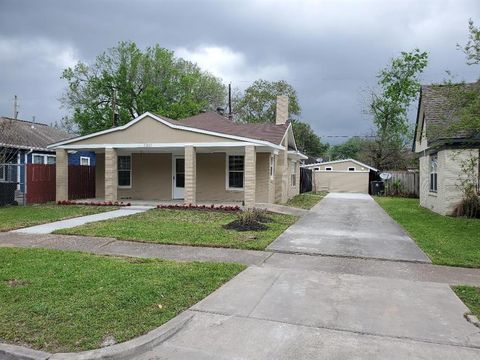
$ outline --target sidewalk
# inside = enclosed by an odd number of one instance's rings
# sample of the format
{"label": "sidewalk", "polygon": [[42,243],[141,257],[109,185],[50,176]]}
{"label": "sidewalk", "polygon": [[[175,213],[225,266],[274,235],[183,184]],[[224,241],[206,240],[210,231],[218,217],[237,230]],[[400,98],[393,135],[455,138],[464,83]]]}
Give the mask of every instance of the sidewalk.
{"label": "sidewalk", "polygon": [[445,283],[451,285],[467,285],[480,286],[480,269],[452,267],[420,263],[327,256],[277,253],[269,251],[262,251],[169,245],[118,240],[112,238],[90,237],[48,234],[41,234],[34,236],[27,234],[9,232],[0,234],[0,247],[40,248],[73,251],[79,251],[97,254],[106,255],[164,259],[182,261],[197,261],[230,262],[241,263],[249,266],[253,265],[272,268],[287,269],[297,269],[369,276],[427,282]]}
{"label": "sidewalk", "polygon": [[129,207],[123,207],[117,210],[110,211],[96,214],[78,217],[34,226],[11,231],[16,233],[35,234],[48,234],[60,229],[71,228],[89,223],[121,217],[143,212],[153,208],[153,206],[133,206]]}

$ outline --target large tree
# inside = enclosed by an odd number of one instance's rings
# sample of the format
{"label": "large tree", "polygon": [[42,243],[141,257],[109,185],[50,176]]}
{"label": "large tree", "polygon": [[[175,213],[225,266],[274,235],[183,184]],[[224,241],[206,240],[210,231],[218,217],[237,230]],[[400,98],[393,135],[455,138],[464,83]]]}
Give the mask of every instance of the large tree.
{"label": "large tree", "polygon": [[411,127],[408,120],[408,112],[412,103],[418,96],[420,89],[419,77],[427,65],[428,61],[428,54],[417,49],[410,52],[402,52],[400,56],[391,60],[390,64],[378,73],[378,90],[371,92],[370,97],[369,111],[372,116],[375,129],[375,140],[369,144],[369,155],[371,164],[380,169],[396,168],[403,155],[406,144],[411,137]]}
{"label": "large tree", "polygon": [[73,112],[73,120],[78,126],[80,134],[86,134],[111,127],[113,122],[113,107],[118,114],[118,125],[124,124],[145,111],[151,111],[175,119],[191,116],[203,110],[213,109],[225,103],[226,90],[220,79],[202,70],[195,64],[176,57],[173,52],[157,45],[150,47],[143,51],[133,42],[120,42],[117,46],[109,49],[97,57],[95,62],[91,64],[80,62],[74,67],[65,69],[62,76],[67,82],[67,88],[62,100],[63,104]]}
{"label": "large tree", "polygon": [[314,157],[319,157],[324,156],[329,146],[328,144],[323,144],[320,139],[316,134],[308,123],[302,122],[298,120],[293,120],[292,125],[295,136],[296,143],[298,150],[307,155]]}
{"label": "large tree", "polygon": [[364,153],[368,144],[368,140],[362,138],[356,137],[352,137],[343,143],[335,145],[330,147],[328,154],[331,160],[336,160],[352,158],[363,162]]}
{"label": "large tree", "polygon": [[278,95],[286,95],[289,100],[289,120],[297,119],[301,112],[301,109],[298,100],[297,94],[294,88],[284,80],[276,81],[268,81],[259,79],[251,85],[242,93],[240,92],[235,95],[233,101],[233,110],[236,121],[248,123],[252,123],[275,122],[276,99]]}

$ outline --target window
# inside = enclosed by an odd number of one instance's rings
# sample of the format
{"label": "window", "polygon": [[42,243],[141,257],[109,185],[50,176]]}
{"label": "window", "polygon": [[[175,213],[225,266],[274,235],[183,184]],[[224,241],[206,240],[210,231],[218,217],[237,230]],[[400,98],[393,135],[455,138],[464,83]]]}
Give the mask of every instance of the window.
{"label": "window", "polygon": [[333,170],[332,167],[325,167],[325,171],[332,171]]}
{"label": "window", "polygon": [[56,156],[55,156],[50,155],[46,157],[47,161],[46,163],[50,165],[53,164],[57,163],[56,162]]}
{"label": "window", "polygon": [[44,155],[33,154],[32,161],[33,164],[44,164],[44,159],[45,159]]}
{"label": "window", "polygon": [[438,158],[438,154],[434,154],[430,155],[430,192],[437,192],[437,176]]}
{"label": "window", "polygon": [[348,171],[352,171],[352,172],[356,170],[355,167],[350,167],[349,166]]}
{"label": "window", "polygon": [[314,170],[314,171],[318,171],[321,169],[319,167],[315,167]]}
{"label": "window", "polygon": [[270,177],[272,181],[274,179],[275,169],[275,157],[276,156],[272,155],[270,157]]}
{"label": "window", "polygon": [[126,188],[130,188],[131,186],[131,177],[132,173],[131,168],[131,156],[118,156],[118,186],[121,187]]}
{"label": "window", "polygon": [[80,159],[80,165],[83,166],[90,166],[90,159],[89,157],[85,157],[81,156]]}
{"label": "window", "polygon": [[291,182],[291,186],[296,186],[296,162],[292,161],[290,164]]}
{"label": "window", "polygon": [[4,156],[0,156],[0,181],[5,181],[6,175],[6,165],[4,165],[5,161],[5,157]]}
{"label": "window", "polygon": [[228,173],[228,189],[243,189],[244,183],[244,155],[229,155],[228,158],[228,169],[227,167]]}

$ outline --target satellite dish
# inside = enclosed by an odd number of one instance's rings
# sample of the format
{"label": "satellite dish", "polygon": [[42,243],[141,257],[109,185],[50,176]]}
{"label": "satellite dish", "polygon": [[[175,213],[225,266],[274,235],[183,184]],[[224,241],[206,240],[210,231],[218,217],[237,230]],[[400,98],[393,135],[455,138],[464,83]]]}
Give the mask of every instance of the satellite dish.
{"label": "satellite dish", "polygon": [[388,180],[392,178],[392,174],[390,173],[382,173],[379,175],[382,180]]}

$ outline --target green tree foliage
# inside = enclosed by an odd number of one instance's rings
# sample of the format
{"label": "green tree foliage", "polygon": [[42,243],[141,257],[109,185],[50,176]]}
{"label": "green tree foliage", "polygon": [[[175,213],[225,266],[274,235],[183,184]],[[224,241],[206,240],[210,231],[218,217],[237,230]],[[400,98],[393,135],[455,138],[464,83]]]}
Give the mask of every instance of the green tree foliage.
{"label": "green tree foliage", "polygon": [[292,123],[293,131],[295,135],[296,144],[299,151],[306,155],[314,157],[324,156],[329,147],[329,144],[323,144],[320,139],[315,133],[309,124],[298,120],[293,120]]}
{"label": "green tree foliage", "polygon": [[219,79],[200,69],[197,65],[174,56],[173,52],[156,45],[141,51],[134,42],[120,42],[117,46],[109,49],[97,57],[95,62],[91,64],[80,62],[74,67],[65,69],[61,77],[67,81],[67,88],[62,100],[62,104],[73,111],[73,120],[78,126],[80,134],[86,134],[112,127],[113,120],[112,102],[114,97],[119,118],[118,125],[122,125],[146,111],[151,111],[170,118],[177,119],[194,115],[203,110],[214,109],[225,102],[226,89]]}
{"label": "green tree foliage", "polygon": [[363,153],[365,152],[368,141],[362,138],[352,137],[343,143],[335,145],[330,147],[328,154],[331,160],[336,160],[352,158],[357,160],[362,161],[360,158],[365,156]]}
{"label": "green tree foliage", "polygon": [[390,64],[377,75],[379,90],[371,92],[371,98],[369,108],[376,129],[375,140],[369,145],[369,155],[371,164],[380,169],[385,169],[396,167],[403,153],[406,143],[411,136],[411,129],[408,119],[408,111],[412,103],[418,96],[420,89],[419,77],[427,65],[428,61],[428,53],[416,49],[410,52],[402,52],[400,56],[391,60]]}
{"label": "green tree foliage", "polygon": [[299,104],[297,94],[294,88],[285,81],[268,81],[259,79],[251,85],[242,93],[237,93],[233,100],[233,110],[237,121],[248,123],[254,123],[275,122],[276,100],[278,95],[286,95],[289,99],[289,120],[297,119],[301,112],[301,108]]}

